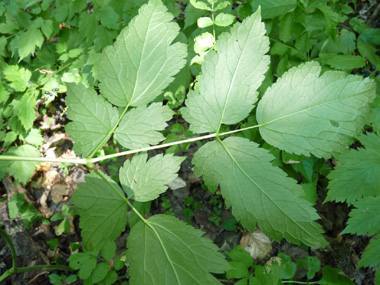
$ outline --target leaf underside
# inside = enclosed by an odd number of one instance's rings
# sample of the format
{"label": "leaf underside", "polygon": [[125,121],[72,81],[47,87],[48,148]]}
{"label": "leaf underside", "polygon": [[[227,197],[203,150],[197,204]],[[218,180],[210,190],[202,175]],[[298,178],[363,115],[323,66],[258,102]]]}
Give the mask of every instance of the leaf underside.
{"label": "leaf underside", "polygon": [[186,107],[181,110],[183,116],[190,124],[190,130],[197,133],[210,132],[214,132],[218,130],[221,124],[234,124],[239,122],[245,118],[253,108],[254,104],[257,100],[257,90],[264,79],[264,75],[268,68],[269,62],[269,56],[265,55],[269,48],[269,41],[265,35],[265,27],[261,20],[260,11],[258,11],[241,23],[235,24],[229,32],[221,34],[216,44],[218,52],[212,51],[208,53],[202,66],[202,75],[200,76],[199,83],[200,94],[193,90],[191,90],[186,101]]}
{"label": "leaf underside", "polygon": [[127,193],[128,197],[140,202],[150,201],[156,199],[159,195],[167,190],[166,184],[168,184],[176,178],[181,162],[185,159],[182,157],[176,157],[170,154],[164,156],[161,154],[156,155],[147,162],[148,155],[145,153],[134,156],[131,161],[127,160],[124,165],[120,170],[120,181],[124,190]]}
{"label": "leaf underside", "polygon": [[203,232],[194,228],[175,218],[167,215],[155,215],[148,220],[149,225],[140,222],[134,226],[127,240],[127,260],[130,264],[130,284],[145,284],[149,285],[156,284],[220,284],[218,280],[208,272],[217,273],[222,273],[230,268],[227,262],[222,254],[218,252],[218,247],[209,239],[202,237]]}
{"label": "leaf underside", "polygon": [[258,223],[262,231],[278,241],[284,238],[291,242],[298,244],[302,242],[312,247],[319,247],[327,244],[322,235],[322,226],[312,221],[319,218],[315,210],[308,201],[302,198],[303,192],[301,187],[292,179],[286,176],[284,172],[271,164],[273,157],[267,150],[258,148],[258,145],[246,139],[231,136],[223,141],[216,141],[208,143],[198,150],[193,159],[195,166],[194,170],[197,176],[203,175],[204,181],[211,190],[215,189],[220,184],[222,194],[226,201],[227,205],[232,206],[232,213],[248,230],[253,231]]}
{"label": "leaf underside", "polygon": [[157,144],[166,138],[158,131],[163,131],[167,126],[167,121],[170,121],[174,113],[168,106],[164,106],[160,103],[154,103],[146,108],[145,106],[136,108],[131,110],[124,116],[115,132],[115,138],[120,144],[129,149],[137,149],[146,147]]}
{"label": "leaf underside", "polygon": [[307,155],[313,154],[318,157],[330,158],[332,154],[344,152],[355,136],[359,134],[364,124],[364,120],[369,110],[369,104],[375,99],[375,85],[373,81],[367,78],[363,80],[360,76],[347,75],[343,72],[329,71],[320,76],[321,68],[318,62],[309,62],[291,69],[285,73],[272,87],[268,88],[258,105],[256,114],[257,120],[260,125],[260,133],[265,141],[281,149],[291,153]]}
{"label": "leaf underside", "polygon": [[77,189],[71,199],[75,206],[79,207],[81,216],[80,223],[82,230],[81,234],[83,239],[83,245],[86,250],[98,250],[109,241],[114,241],[126,227],[128,210],[124,200],[111,188],[110,184],[115,188],[124,196],[123,192],[117,184],[110,178],[104,174],[101,175],[108,181],[106,182],[93,172],[85,176],[86,183],[79,184]]}
{"label": "leaf underside", "polygon": [[153,100],[173,81],[173,77],[184,66],[187,53],[185,44],[177,43],[171,44],[179,32],[179,27],[177,23],[172,22],[173,16],[169,13],[164,5],[159,0],[152,0],[148,3],[140,8],[139,13],[119,35],[114,45],[104,49],[99,66],[99,72],[98,76],[100,83],[99,85],[101,93],[113,104],[120,107],[124,107],[128,105],[137,106],[144,106]]}
{"label": "leaf underside", "polygon": [[93,90],[91,89],[86,89],[83,85],[67,84],[67,93],[66,102],[68,107],[68,118],[74,122],[67,123],[65,130],[75,143],[74,146],[74,150],[77,154],[81,154],[85,157],[89,156],[94,149],[105,139],[117,122],[119,116],[116,108],[114,108]]}

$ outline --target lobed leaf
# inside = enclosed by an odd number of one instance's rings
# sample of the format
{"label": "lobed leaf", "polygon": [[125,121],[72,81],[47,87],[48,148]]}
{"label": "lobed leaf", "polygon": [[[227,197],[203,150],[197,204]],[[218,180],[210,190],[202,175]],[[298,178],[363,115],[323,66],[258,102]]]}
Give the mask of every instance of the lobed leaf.
{"label": "lobed leaf", "polygon": [[269,41],[265,34],[265,25],[261,22],[260,11],[259,10],[251,16],[247,18],[241,23],[236,23],[229,32],[221,34],[216,44],[217,48],[217,52],[213,51],[209,51],[202,66],[202,75],[200,76],[199,83],[200,94],[193,90],[189,92],[186,102],[186,107],[181,110],[183,116],[187,121],[191,123],[190,130],[197,133],[210,132],[214,132],[218,130],[221,124],[234,124],[239,122],[245,118],[253,108],[254,104],[257,100],[257,90],[264,79],[264,75],[268,68],[269,62],[269,56],[265,55],[269,48]]}
{"label": "lobed leaf", "polygon": [[[125,228],[127,221],[127,214],[128,210],[123,198],[124,194],[116,182],[104,174],[102,174],[106,181],[100,178],[95,172],[89,174],[85,176],[86,183],[79,184],[78,188],[72,196],[71,200],[76,206],[80,208],[80,226],[82,230],[81,234],[83,239],[83,245],[86,250],[98,250],[110,241],[114,241],[121,233]],[[117,189],[118,193],[113,188]]]}
{"label": "lobed leaf", "polygon": [[119,116],[116,108],[114,108],[93,90],[91,89],[86,89],[83,85],[67,84],[67,92],[66,103],[68,107],[67,116],[72,121],[65,126],[66,131],[75,143],[74,146],[74,151],[86,157],[90,155],[98,145],[102,143],[112,130],[117,123]]}
{"label": "lobed leaf", "polygon": [[40,49],[42,45],[44,40],[43,36],[40,30],[36,28],[31,28],[27,30],[29,31],[23,33],[17,37],[17,42],[16,46],[20,57],[19,61],[20,61],[29,55],[34,55],[35,50],[38,46]]}
{"label": "lobed leaf", "polygon": [[216,141],[208,143],[199,149],[194,156],[193,162],[195,166],[194,170],[197,176],[203,175],[204,181],[211,190],[215,190],[220,183],[222,194],[228,206],[232,206],[232,213],[248,230],[253,231],[258,223],[261,230],[273,238],[279,241],[284,238],[291,242],[298,244],[302,242],[312,247],[319,247],[327,244],[322,235],[322,227],[313,221],[319,218],[315,210],[308,201],[302,198],[303,192],[301,187],[292,179],[286,176],[284,172],[271,164],[273,157],[267,150],[258,148],[257,144],[245,139],[231,136],[223,141]]}
{"label": "lobed leaf", "polygon": [[155,215],[149,219],[146,223],[140,222],[134,226],[128,238],[127,243],[128,251],[127,256],[127,260],[130,264],[130,284],[148,284],[146,285],[161,284],[220,284],[218,280],[208,272],[221,273],[231,268],[230,267],[222,254],[218,252],[218,247],[209,239],[201,237],[204,233],[171,216],[165,215]]}
{"label": "lobed leaf", "polygon": [[380,233],[380,210],[379,206],[380,204],[380,196],[375,197],[368,197],[357,202],[353,205],[357,208],[352,210],[349,215],[350,217],[347,223],[347,226],[341,234],[352,233],[350,234],[367,235],[371,236]]}
{"label": "lobed leaf", "polygon": [[258,105],[256,114],[257,120],[260,125],[260,132],[265,141],[287,152],[306,155],[313,154],[318,157],[329,157],[333,154],[345,151],[348,145],[353,141],[353,137],[359,134],[364,124],[364,119],[369,109],[369,104],[375,99],[375,85],[373,80],[352,75],[348,76],[343,72],[329,71],[320,76],[321,68],[317,62],[309,62],[291,69],[285,73],[272,87],[268,88]]}
{"label": "lobed leaf", "polygon": [[139,13],[119,35],[114,45],[104,49],[100,63],[98,67],[99,71],[100,91],[111,103],[120,107],[124,107],[128,105],[137,106],[142,106],[148,104],[158,96],[173,80],[173,76],[178,73],[185,63],[185,58],[187,53],[185,44],[179,43],[171,44],[177,36],[179,32],[179,28],[178,24],[172,21],[173,17],[159,0],[150,0],[148,4],[144,5],[140,8]]}
{"label": "lobed leaf", "polygon": [[332,201],[352,203],[363,197],[378,195],[380,195],[380,137],[372,132],[359,137],[360,141],[366,148],[356,150],[352,149],[338,157],[339,164],[330,173],[328,177],[330,180],[326,201]]}
{"label": "lobed leaf", "polygon": [[160,103],[152,103],[149,107],[143,106],[130,110],[123,118],[115,132],[115,139],[126,148],[131,149],[137,149],[146,147],[157,144],[166,138],[158,131],[163,131],[167,126],[166,122],[170,120],[174,113],[168,106],[164,106]]}
{"label": "lobed leaf", "polygon": [[167,190],[166,184],[168,184],[176,178],[181,162],[185,159],[182,157],[175,157],[171,154],[163,156],[162,154],[157,155],[147,161],[148,155],[145,153],[134,156],[131,161],[127,160],[124,165],[120,170],[120,181],[129,198],[133,198],[135,201],[144,202],[156,199],[159,195]]}

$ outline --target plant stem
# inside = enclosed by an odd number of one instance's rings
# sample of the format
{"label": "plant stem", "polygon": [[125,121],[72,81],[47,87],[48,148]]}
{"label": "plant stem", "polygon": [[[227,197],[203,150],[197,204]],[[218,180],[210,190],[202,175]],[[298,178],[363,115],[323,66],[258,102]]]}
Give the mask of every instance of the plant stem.
{"label": "plant stem", "polygon": [[[244,128],[217,134],[218,133],[215,133],[199,137],[196,137],[184,140],[169,143],[165,144],[148,147],[134,150],[127,151],[95,158],[90,160],[91,163],[93,163],[104,160],[117,157],[122,156],[139,153],[140,152],[169,147],[175,145],[180,145],[178,144],[193,142],[202,140],[212,138],[228,135],[248,130],[260,127],[262,125],[254,125],[256,126],[252,126]],[[0,159],[1,161],[1,157],[0,155]]]}
{"label": "plant stem", "polygon": [[185,143],[193,142],[212,138],[224,136],[248,130],[260,127],[261,125],[255,125],[248,127],[234,130],[222,133],[215,133],[207,135],[174,142],[138,149],[113,154],[95,158],[81,159],[68,159],[50,158],[32,157],[10,156],[4,155],[0,155],[0,160],[25,161],[47,162],[68,163],[88,165],[101,161],[112,158],[134,154],[145,151],[164,148]]}
{"label": "plant stem", "polygon": [[26,161],[45,162],[67,163],[82,164],[87,164],[87,160],[85,159],[70,159],[58,158],[38,157],[28,157],[14,156],[0,155],[0,162],[1,160],[22,161]]}
{"label": "plant stem", "polygon": [[9,247],[11,251],[12,259],[12,269],[15,270],[16,270],[17,266],[17,258],[15,248],[13,243],[11,239],[7,233],[2,229],[0,227],[0,234],[5,240]]}
{"label": "plant stem", "polygon": [[62,265],[36,265],[38,266],[23,267],[19,267],[14,270],[14,268],[9,269],[3,273],[0,277],[0,282],[4,280],[8,277],[12,275],[26,272],[31,271],[53,270],[68,271],[75,271],[68,266]]}

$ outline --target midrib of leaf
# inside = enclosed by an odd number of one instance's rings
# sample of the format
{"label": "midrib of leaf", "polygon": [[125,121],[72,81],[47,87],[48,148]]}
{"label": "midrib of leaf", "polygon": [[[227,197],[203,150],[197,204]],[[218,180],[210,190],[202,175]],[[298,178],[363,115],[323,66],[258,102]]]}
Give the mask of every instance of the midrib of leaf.
{"label": "midrib of leaf", "polygon": [[[153,17],[154,13],[153,13],[149,20],[148,28],[144,38],[144,43],[142,51],[139,62],[139,65],[137,69],[137,74],[134,86],[134,89],[130,100],[128,104],[125,108],[123,112],[120,116],[118,120],[115,125],[101,142],[90,155],[86,160],[90,160],[96,153],[109,139],[115,131],[117,127],[126,113],[132,103],[136,93],[137,84],[139,80],[139,77],[143,55],[145,53],[146,45],[146,41],[148,34],[150,30],[151,21]],[[147,89],[145,88],[144,92],[141,94],[145,94],[144,93]],[[124,86],[122,83],[123,89],[124,91]],[[161,67],[160,71],[163,68]]]}
{"label": "midrib of leaf", "polygon": [[[243,52],[246,47],[246,43],[248,39],[248,37],[246,37],[243,49],[241,51],[237,65],[235,67],[233,75],[231,82],[229,86],[228,92],[225,100],[223,109],[221,117],[218,128],[216,132],[218,138],[219,133],[222,123],[227,106],[227,103],[231,94],[231,89],[233,85],[234,81],[236,77],[236,71],[238,68],[240,64]],[[248,34],[251,32],[253,25],[252,25],[250,30]]]}
{"label": "midrib of leaf", "polygon": [[[146,220],[146,225],[150,227],[156,236],[159,242],[160,243],[166,257],[171,267],[172,268],[177,280],[178,284],[180,284],[180,280],[177,272],[172,261],[171,260],[166,248],[160,236],[156,230],[150,222]],[[155,225],[158,226],[160,225]]]}
{"label": "midrib of leaf", "polygon": [[[260,126],[262,127],[277,121],[280,120],[285,119],[292,116],[303,113],[316,108],[322,107],[329,104],[337,102],[341,100],[345,100],[361,94],[367,93],[370,89],[369,89],[362,92],[356,93],[348,97],[335,99],[336,100],[329,101],[318,105],[301,110],[284,116],[280,117],[268,122],[263,123],[258,126]],[[272,116],[273,112],[268,117]]]}
{"label": "midrib of leaf", "polygon": [[267,194],[265,190],[260,187],[243,169],[235,159],[223,142],[218,138],[217,139],[220,144],[221,142],[221,144],[233,161],[234,163],[240,170],[253,184],[257,186],[266,197],[279,209],[280,209],[282,213],[289,218],[289,220],[294,221],[292,222],[300,228],[300,229],[309,234],[309,236],[313,236],[314,235],[310,233],[300,225],[283,210],[271,197]]}
{"label": "midrib of leaf", "polygon": [[[141,67],[142,59],[145,52],[146,46],[146,40],[148,36],[149,30],[150,32],[150,27],[151,23],[154,13],[153,11],[151,18],[150,16],[149,21],[149,22],[147,31],[144,38],[144,42],[143,47],[140,58],[139,63],[139,65],[137,69],[137,73],[136,80],[134,86],[134,88],[130,101],[129,105],[130,104],[132,103],[135,96],[137,84],[139,80],[140,71]],[[143,93],[142,94],[147,90],[145,89]],[[157,74],[156,75],[157,77]]]}

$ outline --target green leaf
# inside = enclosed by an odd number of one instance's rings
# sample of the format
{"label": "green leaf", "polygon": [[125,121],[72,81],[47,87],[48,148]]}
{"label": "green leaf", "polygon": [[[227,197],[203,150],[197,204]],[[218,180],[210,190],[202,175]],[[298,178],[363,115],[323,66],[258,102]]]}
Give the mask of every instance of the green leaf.
{"label": "green leaf", "polygon": [[211,11],[211,7],[210,7],[205,3],[201,1],[191,0],[190,1],[190,3],[197,9],[203,10],[207,10]]}
{"label": "green leaf", "polygon": [[17,45],[18,51],[20,57],[19,61],[20,61],[29,55],[34,55],[35,50],[38,46],[40,49],[42,45],[44,40],[43,36],[40,30],[35,28],[31,28],[17,37],[18,39]]}
{"label": "green leaf", "polygon": [[41,25],[41,30],[43,34],[44,34],[46,38],[49,38],[51,35],[54,29],[53,25],[53,21],[51,20],[45,20],[42,26]]}
{"label": "green leaf", "polygon": [[261,6],[263,19],[268,19],[275,18],[275,17],[283,15],[293,10],[297,7],[297,0],[252,0],[251,5],[253,9],[254,10],[258,9],[259,6]]}
{"label": "green leaf", "polygon": [[148,154],[144,153],[145,154],[140,154],[133,157],[132,161],[127,160],[124,165],[120,170],[120,181],[124,190],[127,193],[128,197],[140,202],[144,202],[156,199],[159,195],[167,190],[167,185],[175,179],[181,163],[185,159],[182,157],[175,157],[170,154],[164,156],[161,154],[155,156],[147,161]]}
{"label": "green leaf", "polygon": [[[35,164],[38,162],[32,161],[0,161],[0,170],[8,173],[12,176],[19,182],[25,186],[32,176],[35,170]],[[19,147],[11,147],[8,151],[3,154],[5,155],[25,157],[42,157],[35,147],[28,145],[23,145]]]}
{"label": "green leaf", "polygon": [[194,156],[193,162],[195,165],[194,170],[197,176],[203,175],[203,179],[210,190],[214,192],[220,183],[222,194],[228,206],[232,206],[232,214],[250,231],[254,231],[257,221],[261,230],[274,239],[279,241],[284,238],[291,242],[298,244],[302,242],[311,247],[319,247],[327,244],[322,235],[322,227],[313,221],[319,218],[315,210],[308,201],[299,197],[303,195],[302,188],[277,167],[272,166],[271,161],[275,158],[266,150],[258,148],[257,144],[245,139],[237,137],[231,137],[221,141],[216,141],[208,143],[199,149]]}
{"label": "green leaf", "polygon": [[70,267],[75,270],[79,270],[78,276],[82,279],[86,279],[90,277],[97,264],[97,260],[96,257],[94,257],[86,253],[78,253],[71,255],[68,260]]}
{"label": "green leaf", "polygon": [[30,71],[24,68],[17,65],[6,65],[5,69],[2,71],[6,79],[11,83],[8,85],[16,91],[20,91],[20,92],[24,91],[28,87],[29,83],[28,83],[32,75]]}
{"label": "green leaf", "polygon": [[369,105],[375,98],[375,85],[373,81],[367,78],[363,80],[360,76],[347,75],[343,72],[329,71],[320,76],[321,68],[317,62],[309,62],[296,67],[292,68],[273,84],[265,93],[257,108],[257,120],[260,125],[260,132],[264,140],[274,146],[291,153],[307,155],[312,154],[318,157],[329,157],[333,154],[345,151],[348,145],[353,141],[353,137],[359,134],[364,124],[364,119],[369,110]]}
{"label": "green leaf", "polygon": [[328,176],[330,180],[328,193],[326,201],[334,201],[341,202],[346,201],[350,204],[363,197],[378,195],[380,194],[380,137],[373,133],[367,133],[369,134],[358,137],[365,148],[356,150],[352,149],[338,157],[339,164],[335,168]]}
{"label": "green leaf", "polygon": [[24,132],[20,134],[20,139],[33,145],[38,147],[42,145],[44,141],[44,139],[41,133],[41,130],[36,128],[33,128],[28,131],[29,132]]}
{"label": "green leaf", "polygon": [[223,27],[227,27],[227,26],[231,25],[236,18],[234,15],[227,14],[223,13],[221,13],[217,15],[215,19],[215,25]]}
{"label": "green leaf", "polygon": [[197,24],[199,28],[203,28],[213,25],[214,22],[213,21],[210,17],[201,17],[197,20]]}
{"label": "green leaf", "polygon": [[160,103],[153,103],[147,108],[144,106],[135,108],[131,110],[124,116],[115,132],[115,139],[126,148],[131,149],[137,149],[146,147],[157,144],[166,138],[158,131],[163,131],[167,126],[167,121],[171,120],[174,113],[168,106],[164,106]]}
{"label": "green leaf", "polygon": [[98,264],[94,270],[91,275],[92,279],[92,282],[95,283],[102,281],[106,276],[108,272],[108,264],[107,262],[103,262]]}
{"label": "green leaf", "polygon": [[[81,216],[80,223],[82,230],[81,234],[83,238],[83,245],[88,250],[98,250],[110,241],[114,241],[121,233],[125,228],[127,221],[127,215],[128,209],[122,197],[124,196],[123,192],[117,184],[109,177],[104,174],[101,174],[106,181],[100,178],[95,172],[89,174],[85,176],[86,183],[79,184],[77,189],[71,199],[75,206],[79,207]],[[115,187],[119,194],[114,191]]]}
{"label": "green leaf", "polygon": [[230,268],[227,262],[212,241],[202,237],[203,232],[194,228],[175,218],[167,215],[155,215],[144,223],[140,222],[132,229],[127,241],[128,249],[127,260],[130,264],[129,272],[131,277],[130,284],[145,284],[149,285],[158,284],[219,284],[218,280],[207,272],[218,273],[222,273]]}
{"label": "green leaf", "polygon": [[100,20],[102,25],[107,28],[112,29],[118,29],[119,27],[118,23],[120,16],[120,14],[116,13],[114,9],[110,6],[104,5],[99,12]]}
{"label": "green leaf", "polygon": [[341,269],[334,268],[329,266],[324,266],[322,272],[322,278],[319,282],[319,284],[324,285],[338,285],[336,284],[343,285],[350,285],[354,284],[349,278],[344,275]]}
{"label": "green leaf", "polygon": [[313,279],[316,273],[319,272],[319,271],[321,267],[321,263],[317,256],[306,256],[302,259],[298,259],[296,263],[298,267],[302,269],[303,268],[307,269],[307,279],[309,280]]}
{"label": "green leaf", "polygon": [[25,130],[28,131],[32,128],[36,115],[35,109],[36,99],[31,94],[27,93],[24,93],[20,100],[16,99],[13,100],[11,104],[13,105],[14,114],[17,115],[17,116]]}
{"label": "green leaf", "polygon": [[348,55],[335,55],[331,56],[327,55],[328,56],[324,57],[324,54],[320,54],[320,58],[322,59],[322,62],[336,69],[341,70],[351,70],[356,68],[360,68],[366,65],[365,59],[360,56]]}
{"label": "green leaf", "polygon": [[114,241],[111,241],[107,243],[102,247],[101,252],[102,257],[107,260],[111,260],[114,256],[116,252],[117,247]]}
{"label": "green leaf", "polygon": [[99,86],[102,94],[112,103],[123,108],[128,105],[137,106],[142,106],[147,104],[157,97],[174,79],[173,76],[178,73],[185,63],[185,58],[187,54],[185,45],[181,43],[171,44],[178,34],[179,30],[178,24],[172,21],[173,16],[166,12],[166,7],[158,0],[152,0],[148,3],[140,8],[139,13],[119,35],[114,45],[104,49],[99,66],[99,73],[98,77],[101,82]]}
{"label": "green leaf", "polygon": [[374,281],[375,285],[379,285],[380,283],[380,266],[379,266],[376,271],[375,276],[375,277]]}
{"label": "green leaf", "polygon": [[371,236],[380,233],[380,207],[379,209],[380,201],[380,196],[375,197],[368,197],[357,202],[354,205],[356,209],[354,209],[349,213],[350,218],[348,221],[347,226],[341,234],[346,234],[348,233],[362,235],[367,235]]}
{"label": "green leaf", "polygon": [[74,121],[65,126],[66,131],[75,143],[74,146],[74,151],[86,157],[90,155],[100,143],[106,143],[105,139],[117,123],[119,116],[116,108],[114,108],[92,89],[86,89],[83,85],[67,84],[67,92],[66,103],[68,107],[67,115],[69,119]]}
{"label": "green leaf", "polygon": [[241,245],[237,245],[237,246],[230,251],[231,252],[225,252],[232,261],[241,262],[247,268],[248,268],[253,265],[253,260],[249,253],[244,250]]}
{"label": "green leaf", "polygon": [[191,89],[186,102],[186,108],[181,109],[184,118],[191,123],[190,130],[197,133],[214,132],[218,130],[222,124],[236,124],[246,117],[252,109],[257,99],[257,89],[261,84],[264,79],[264,75],[268,68],[269,58],[265,53],[269,50],[269,41],[265,35],[265,28],[263,23],[261,22],[260,11],[257,12],[242,22],[244,23],[236,23],[231,29],[229,33],[223,33],[217,42],[217,52],[213,51],[209,51],[202,66],[202,75],[200,76],[199,83],[200,94]]}
{"label": "green leaf", "polygon": [[280,24],[280,28],[279,37],[283,42],[287,42],[291,40],[292,38],[292,34],[294,18],[294,14],[292,13],[288,13],[283,17],[281,19]]}
{"label": "green leaf", "polygon": [[372,64],[378,66],[380,66],[380,57],[376,54],[378,51],[378,49],[369,44],[359,40],[357,43],[357,47],[360,54],[365,58]]}

